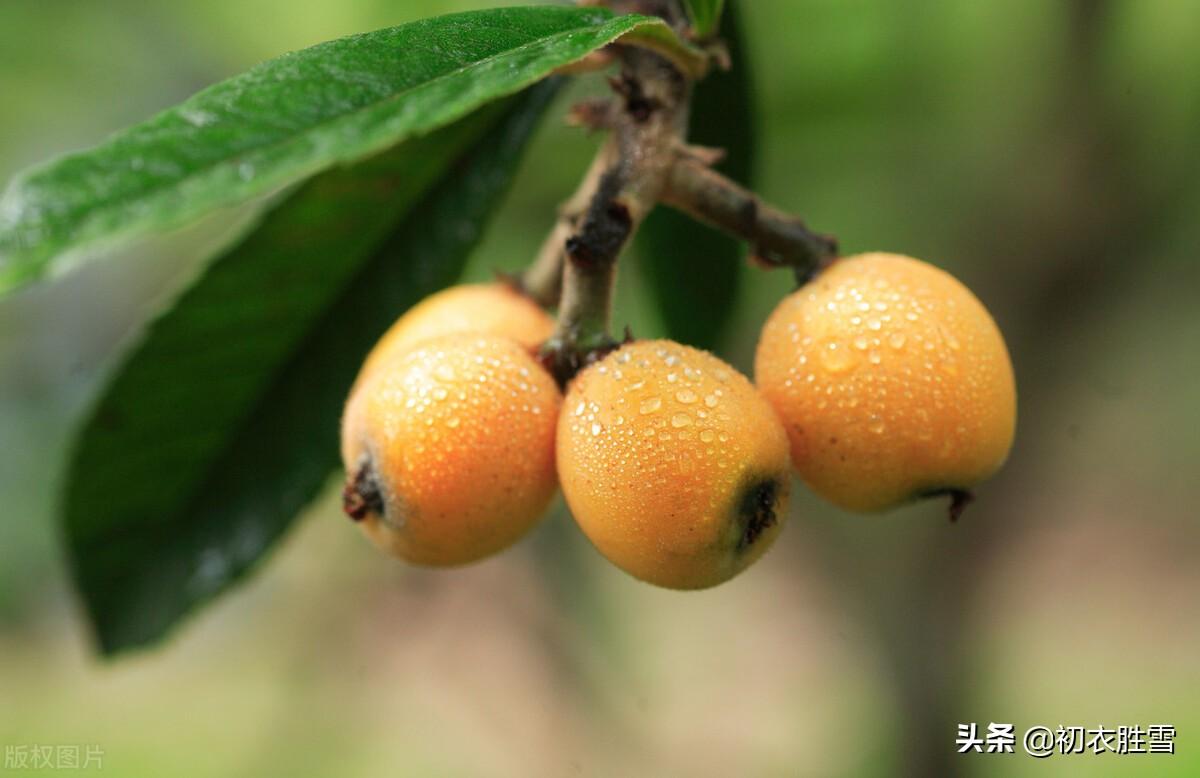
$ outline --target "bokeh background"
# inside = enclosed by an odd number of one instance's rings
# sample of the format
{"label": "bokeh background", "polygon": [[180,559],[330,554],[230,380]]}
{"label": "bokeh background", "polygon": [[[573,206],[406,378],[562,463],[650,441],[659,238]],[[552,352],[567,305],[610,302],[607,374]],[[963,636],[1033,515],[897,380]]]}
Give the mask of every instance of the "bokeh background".
{"label": "bokeh background", "polygon": [[[766,197],[840,237],[845,250],[889,249],[928,258],[962,278],[988,304],[1007,336],[1020,384],[1020,426],[1010,462],[956,526],[932,503],[872,518],[843,514],[801,491],[782,540],[752,571],[714,591],[680,594],[642,586],[600,560],[561,507],[518,548],[472,568],[441,573],[406,568],[374,552],[338,513],[332,493],[312,507],[248,582],[187,622],[161,647],[108,662],[95,658],[59,545],[54,506],[70,431],[141,318],[186,276],[198,238],[91,269],[0,303],[0,744],[98,744],[111,774],[179,777],[286,775],[587,776],[1200,775],[1200,252],[1200,4],[1174,0],[940,1],[757,0],[741,3],[760,108],[758,187]],[[0,5],[0,180],[50,155],[85,146],[257,61],[328,38],[484,4],[467,0],[175,0],[5,0]],[[548,119],[509,198],[470,266],[471,279],[527,262],[598,141]],[[1034,725],[1176,725],[1177,755],[953,756],[956,723]],[[759,324],[790,285],[787,275],[746,271],[736,320],[719,351],[746,370]],[[648,337],[663,331],[632,259],[623,269],[617,321]]]}

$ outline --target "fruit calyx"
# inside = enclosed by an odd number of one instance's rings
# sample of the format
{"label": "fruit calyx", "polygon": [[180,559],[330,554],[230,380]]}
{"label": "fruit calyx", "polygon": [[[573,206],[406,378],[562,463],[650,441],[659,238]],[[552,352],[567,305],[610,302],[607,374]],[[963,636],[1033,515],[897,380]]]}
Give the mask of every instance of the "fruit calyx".
{"label": "fruit calyx", "polygon": [[746,490],[738,509],[738,517],[742,532],[738,539],[737,548],[739,552],[744,551],[751,547],[763,533],[778,521],[777,508],[780,485],[777,479],[771,478],[755,483]]}
{"label": "fruit calyx", "polygon": [[362,521],[368,514],[382,515],[384,508],[383,497],[377,484],[373,469],[369,460],[365,460],[353,476],[347,480],[342,493],[343,511],[355,522]]}
{"label": "fruit calyx", "polygon": [[949,497],[948,514],[951,523],[956,523],[968,505],[975,500],[974,494],[969,490],[958,488],[940,488],[921,492],[918,497],[922,499],[926,498]]}

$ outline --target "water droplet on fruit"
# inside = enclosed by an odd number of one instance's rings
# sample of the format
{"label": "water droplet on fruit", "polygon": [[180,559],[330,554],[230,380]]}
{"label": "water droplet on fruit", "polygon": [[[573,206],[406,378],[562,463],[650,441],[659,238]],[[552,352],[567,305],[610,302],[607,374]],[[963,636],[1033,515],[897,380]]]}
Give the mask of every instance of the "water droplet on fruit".
{"label": "water droplet on fruit", "polygon": [[653,413],[661,408],[662,402],[659,397],[652,397],[642,402],[640,406],[640,413],[644,415]]}
{"label": "water droplet on fruit", "polygon": [[820,360],[826,371],[837,374],[850,370],[856,364],[856,359],[852,352],[843,345],[833,340],[820,350]]}
{"label": "water droplet on fruit", "polygon": [[672,426],[676,428],[680,428],[689,426],[693,424],[693,420],[688,414],[682,413],[677,413],[672,417],[671,422]]}
{"label": "water droplet on fruit", "polygon": [[692,390],[681,390],[676,393],[676,398],[680,403],[689,404],[696,402],[698,397]]}

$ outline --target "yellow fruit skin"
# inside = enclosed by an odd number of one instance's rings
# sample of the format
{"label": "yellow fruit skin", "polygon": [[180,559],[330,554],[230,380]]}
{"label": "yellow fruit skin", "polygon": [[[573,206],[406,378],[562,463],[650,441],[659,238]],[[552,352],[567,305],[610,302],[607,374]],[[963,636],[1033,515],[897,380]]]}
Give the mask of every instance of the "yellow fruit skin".
{"label": "yellow fruit skin", "polygon": [[545,511],[557,487],[554,452],[556,423],[562,398],[552,378],[523,347],[510,340],[489,335],[459,334],[424,340],[386,364],[351,394],[343,417],[342,454],[350,485],[365,465],[382,503],[383,512],[367,511],[358,522],[372,542],[401,558],[421,565],[442,566],[473,562],[507,547],[528,531]]}
{"label": "yellow fruit skin", "polygon": [[756,384],[781,417],[790,439],[793,463],[804,481],[821,496],[846,509],[878,512],[929,493],[967,488],[989,477],[1004,463],[1013,441],[1016,415],[1016,390],[1011,362],[1002,336],[987,310],[969,290],[946,272],[919,260],[894,254],[870,253],[838,260],[818,277],[782,301],[766,322],[758,346],[755,365]]}
{"label": "yellow fruit skin", "polygon": [[554,320],[533,300],[503,283],[452,286],[429,296],[403,314],[380,339],[367,357],[359,375],[360,382],[378,367],[414,344],[430,338],[453,333],[476,332],[508,337],[533,352],[553,333]]}
{"label": "yellow fruit skin", "polygon": [[579,374],[570,385],[558,426],[558,467],[566,500],[579,526],[603,555],[636,578],[672,589],[699,589],[722,583],[752,563],[773,543],[784,521],[791,483],[787,439],[775,414],[745,377],[711,354],[669,341],[643,341],[625,345]]}

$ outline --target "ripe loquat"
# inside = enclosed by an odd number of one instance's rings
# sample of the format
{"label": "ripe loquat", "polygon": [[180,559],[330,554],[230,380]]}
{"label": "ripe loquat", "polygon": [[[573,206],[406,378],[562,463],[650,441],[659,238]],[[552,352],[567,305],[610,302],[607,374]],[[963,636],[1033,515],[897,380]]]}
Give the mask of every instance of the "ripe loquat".
{"label": "ripe loquat", "polygon": [[710,587],[731,578],[761,556],[773,542],[783,522],[790,490],[787,438],[775,414],[745,377],[710,353],[662,340],[628,343],[578,374],[570,385],[558,426],[558,469],[567,503],[579,525],[602,555],[637,578],[668,588],[691,589]]}
{"label": "ripe loquat", "polygon": [[881,511],[918,497],[951,493],[958,501],[970,487],[992,475],[1006,459],[1015,432],[1016,396],[1013,368],[1002,336],[987,310],[969,290],[946,272],[919,260],[894,254],[874,253],[841,259],[780,303],[764,325],[755,360],[756,384],[783,420],[790,442],[793,463],[804,481],[817,493],[841,507],[861,511]]}
{"label": "ripe loquat", "polygon": [[352,391],[343,419],[342,456],[348,477],[344,493],[344,508],[373,542],[400,558],[423,565],[443,566],[473,562],[509,546],[529,530],[545,511],[556,489],[554,449],[561,394],[552,378],[523,347],[509,339],[479,334],[450,334],[417,343],[372,374]]}
{"label": "ripe loquat", "polygon": [[471,332],[486,333],[510,338],[530,351],[536,350],[553,332],[554,320],[532,299],[505,283],[455,285],[429,296],[403,314],[380,339],[367,357],[359,374],[359,381],[383,364],[415,343],[429,338],[452,333]]}

